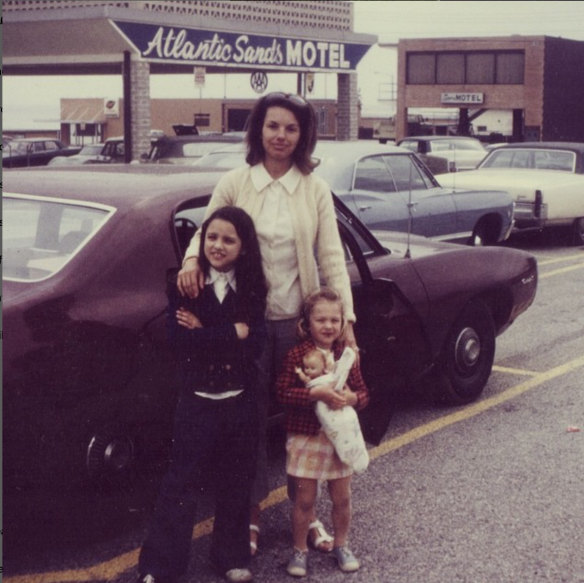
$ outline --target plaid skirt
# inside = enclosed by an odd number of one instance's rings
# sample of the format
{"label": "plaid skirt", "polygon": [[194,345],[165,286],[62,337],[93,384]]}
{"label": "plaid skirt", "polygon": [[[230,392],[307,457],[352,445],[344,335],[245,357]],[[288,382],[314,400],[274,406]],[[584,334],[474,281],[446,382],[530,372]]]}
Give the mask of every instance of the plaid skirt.
{"label": "plaid skirt", "polygon": [[353,470],[341,461],[336,452],[333,445],[324,432],[320,431],[317,436],[291,433],[288,434],[286,444],[287,459],[286,468],[287,474],[295,477],[322,480],[332,480],[346,477],[353,474]]}

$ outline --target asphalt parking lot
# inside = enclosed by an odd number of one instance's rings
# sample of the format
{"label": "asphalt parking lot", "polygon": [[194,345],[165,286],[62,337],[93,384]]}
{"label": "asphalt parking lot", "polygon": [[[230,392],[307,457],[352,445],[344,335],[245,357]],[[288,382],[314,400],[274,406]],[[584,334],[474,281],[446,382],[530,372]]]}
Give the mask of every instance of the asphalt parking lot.
{"label": "asphalt parking lot", "polygon": [[[542,238],[522,237],[508,243],[529,250],[538,257],[540,280],[535,304],[498,340],[494,371],[482,397],[476,403],[460,408],[440,408],[410,397],[403,400],[381,445],[370,449],[372,462],[366,474],[354,477],[354,516],[350,543],[362,562],[362,570],[349,576],[339,572],[330,557],[311,552],[309,581],[393,582],[411,583],[423,580],[430,583],[584,582],[584,534],[580,525],[584,510],[584,492],[581,475],[584,446],[584,409],[582,405],[582,374],[584,370],[584,247],[569,247]],[[10,583],[47,583],[100,581],[133,582],[139,546],[147,527],[150,500],[148,491],[119,507],[119,525],[101,533],[85,532],[87,539],[48,541],[34,549],[21,540],[20,552],[4,556],[4,579]],[[260,552],[252,565],[257,581],[278,582],[290,580],[284,569],[290,548],[289,504],[286,498],[282,440],[274,439],[272,451],[272,492],[264,507]],[[219,580],[210,570],[206,561],[211,524],[209,507],[206,503],[194,532],[192,564],[184,581],[210,582]],[[319,516],[330,526],[328,497],[324,493],[319,502]],[[38,524],[40,541],[47,525]]]}

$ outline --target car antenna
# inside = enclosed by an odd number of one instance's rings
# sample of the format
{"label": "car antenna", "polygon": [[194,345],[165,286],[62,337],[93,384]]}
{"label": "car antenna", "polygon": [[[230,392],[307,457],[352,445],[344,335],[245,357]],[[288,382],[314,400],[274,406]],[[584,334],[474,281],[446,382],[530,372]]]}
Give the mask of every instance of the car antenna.
{"label": "car antenna", "polygon": [[415,203],[412,203],[412,160],[411,156],[408,156],[409,166],[409,173],[408,188],[409,186],[407,209],[408,207],[408,217],[407,240],[407,246],[406,251],[404,256],[407,260],[411,258],[410,242],[413,219],[412,213],[412,209]]}

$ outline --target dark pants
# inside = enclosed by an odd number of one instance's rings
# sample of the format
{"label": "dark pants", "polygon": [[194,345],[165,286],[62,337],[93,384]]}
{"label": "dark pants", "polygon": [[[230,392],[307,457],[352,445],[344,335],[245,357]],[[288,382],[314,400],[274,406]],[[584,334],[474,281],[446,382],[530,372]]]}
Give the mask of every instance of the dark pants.
{"label": "dark pants", "polygon": [[297,330],[297,318],[278,321],[267,321],[267,341],[258,363],[259,372],[257,388],[257,403],[259,419],[259,442],[257,456],[257,470],[252,489],[252,505],[257,505],[268,496],[270,490],[268,480],[267,434],[269,405],[271,400],[277,400],[274,391],[276,378],[280,371],[284,358],[289,350],[298,343]]}
{"label": "dark pants", "polygon": [[251,486],[255,472],[257,449],[257,409],[249,390],[241,395],[223,400],[211,400],[191,395],[183,395],[180,399],[176,411],[171,465],[162,483],[149,535],[142,548],[139,561],[139,570],[142,575],[149,574],[164,580],[172,580],[183,574],[187,569],[196,514],[197,494],[203,486],[210,485],[215,493],[215,519],[211,547],[211,559],[215,567],[223,573],[230,569],[246,567],[250,560],[249,527],[249,511]]}

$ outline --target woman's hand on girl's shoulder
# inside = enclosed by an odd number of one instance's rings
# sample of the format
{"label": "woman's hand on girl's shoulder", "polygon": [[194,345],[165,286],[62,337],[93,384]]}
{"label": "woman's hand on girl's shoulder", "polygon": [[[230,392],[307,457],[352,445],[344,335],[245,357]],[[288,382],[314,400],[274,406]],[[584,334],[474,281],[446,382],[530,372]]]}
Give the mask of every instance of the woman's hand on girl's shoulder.
{"label": "woman's hand on girl's shoulder", "polygon": [[197,297],[204,284],[204,279],[202,271],[200,268],[197,257],[189,257],[184,263],[184,265],[178,273],[177,280],[177,286],[179,291],[182,296],[187,296],[191,298]]}

